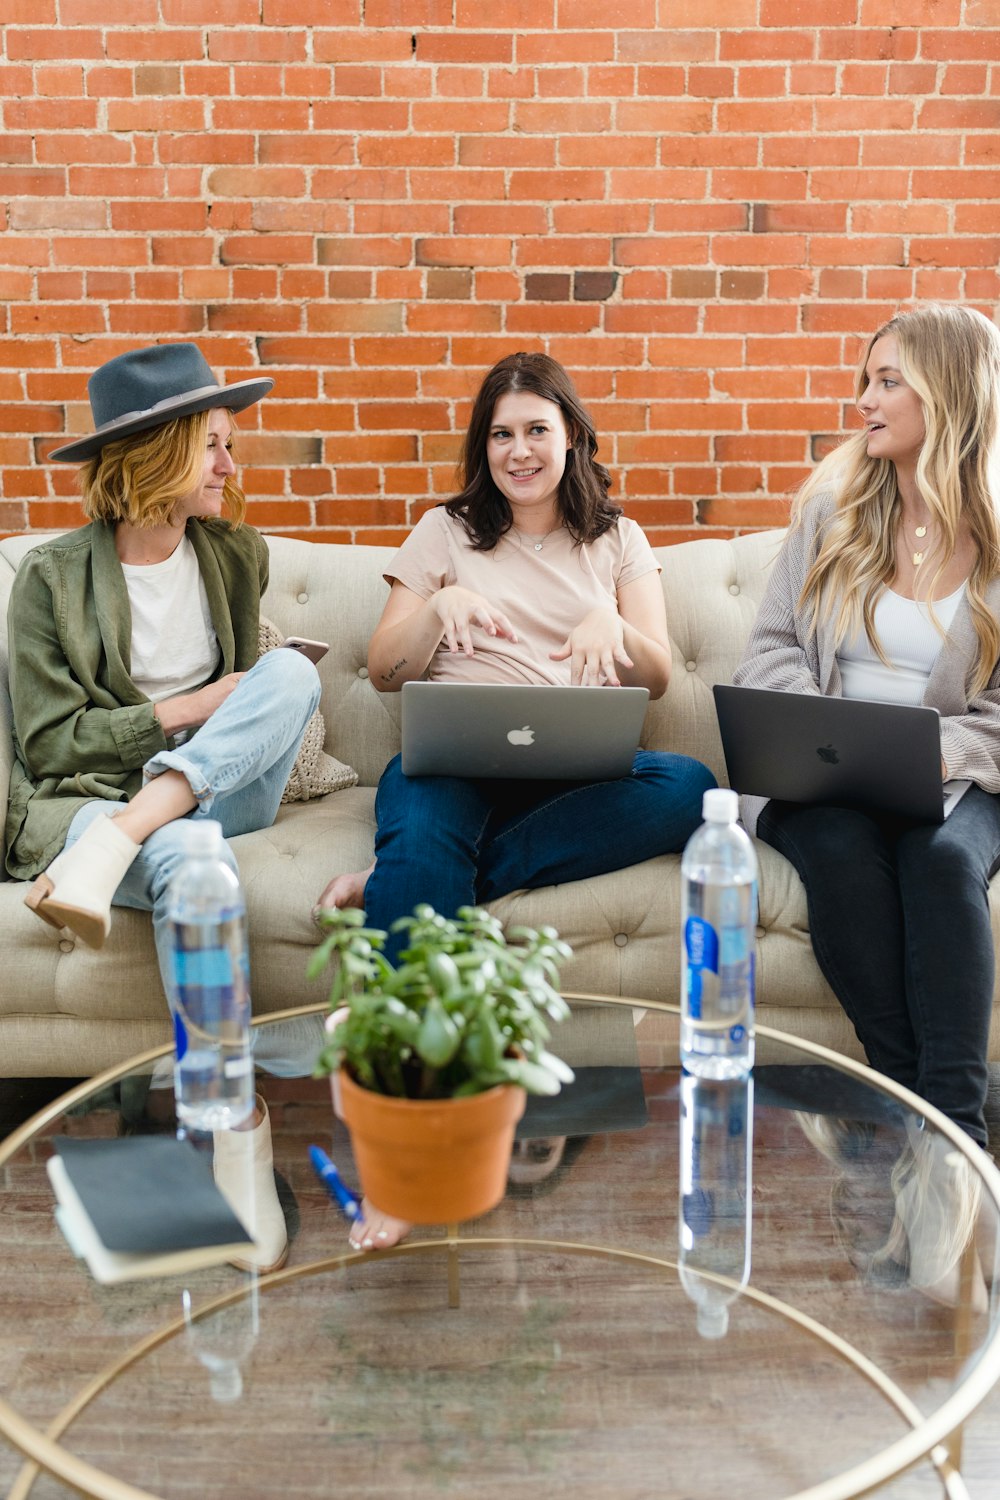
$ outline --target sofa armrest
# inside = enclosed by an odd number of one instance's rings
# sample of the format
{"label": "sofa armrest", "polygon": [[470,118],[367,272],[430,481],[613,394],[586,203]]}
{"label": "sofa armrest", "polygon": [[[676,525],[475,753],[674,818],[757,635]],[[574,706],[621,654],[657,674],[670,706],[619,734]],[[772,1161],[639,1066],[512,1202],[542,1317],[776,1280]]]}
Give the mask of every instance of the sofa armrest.
{"label": "sofa armrest", "polygon": [[8,656],[7,615],[10,592],[17,566],[27,551],[54,533],[37,533],[24,536],[10,536],[0,541],[0,880],[6,880],[4,827],[9,796],[10,777],[14,759],[13,738],[13,718],[8,683]]}
{"label": "sofa armrest", "polygon": [[[14,757],[13,742],[12,709],[6,685],[6,671],[4,670],[0,684],[0,808],[5,814],[8,802],[10,776]],[[5,859],[4,819],[0,819],[0,880],[6,880]]]}

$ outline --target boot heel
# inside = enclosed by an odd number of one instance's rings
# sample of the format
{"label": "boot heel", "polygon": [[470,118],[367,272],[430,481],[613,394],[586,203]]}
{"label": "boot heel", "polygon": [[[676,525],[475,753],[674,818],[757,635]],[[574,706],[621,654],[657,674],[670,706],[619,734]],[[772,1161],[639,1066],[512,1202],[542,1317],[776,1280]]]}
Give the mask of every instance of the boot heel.
{"label": "boot heel", "polygon": [[48,924],[60,931],[64,924],[49,912],[46,908],[47,902],[54,889],[53,881],[44,873],[37,877],[24,898],[24,904]]}
{"label": "boot heel", "polygon": [[70,928],[88,946],[97,950],[102,948],[110,932],[110,919],[99,912],[49,898],[44,903],[45,909],[33,908],[44,920],[57,929]]}

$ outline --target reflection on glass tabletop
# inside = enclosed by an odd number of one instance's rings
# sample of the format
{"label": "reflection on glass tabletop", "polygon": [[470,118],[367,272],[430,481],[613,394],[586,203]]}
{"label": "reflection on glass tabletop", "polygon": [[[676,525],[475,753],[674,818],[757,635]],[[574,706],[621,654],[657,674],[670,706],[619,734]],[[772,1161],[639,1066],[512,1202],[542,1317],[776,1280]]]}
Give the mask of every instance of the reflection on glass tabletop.
{"label": "reflection on glass tabletop", "polygon": [[98,1286],[56,1227],[46,1163],[56,1134],[89,1139],[175,1130],[169,1056],[150,1057],[56,1101],[1,1146],[0,1430],[23,1451],[0,1444],[0,1482],[15,1500],[85,1493],[173,1500],[328,1496],[493,1499],[507,1487],[582,1500],[653,1496],[836,1500],[872,1486],[892,1497],[990,1495],[1000,1469],[996,1382],[1000,1370],[999,1177],[990,1160],[931,1112],[858,1065],[760,1028],[756,1071],[749,1082],[697,1082],[673,1066],[677,1019],[672,1007],[579,1001],[552,1046],[574,1066],[577,1081],[555,1099],[532,1099],[520,1127],[506,1197],[492,1213],[463,1225],[420,1227],[396,1251],[351,1252],[345,1223],[311,1167],[308,1146],[318,1143],[356,1187],[349,1137],[332,1112],[327,1082],[309,1077],[323,1027],[318,1009],[260,1023],[256,1029],[257,1086],[269,1109],[275,1173],[292,1243],[286,1268],[261,1279],[224,1264],[171,1278]]}

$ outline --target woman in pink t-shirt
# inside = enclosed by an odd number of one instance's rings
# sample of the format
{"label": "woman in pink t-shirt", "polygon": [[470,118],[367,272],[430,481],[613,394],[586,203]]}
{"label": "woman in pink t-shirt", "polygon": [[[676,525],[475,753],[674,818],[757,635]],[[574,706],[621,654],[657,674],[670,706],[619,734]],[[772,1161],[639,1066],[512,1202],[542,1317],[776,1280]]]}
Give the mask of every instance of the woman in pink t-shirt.
{"label": "woman in pink t-shirt", "polygon": [[[640,527],[607,499],[611,476],[596,459],[597,434],[567,372],[547,354],[519,352],[500,361],[488,374],[475,400],[463,451],[464,490],[454,499],[425,513],[394,558],[385,576],[392,590],[368,649],[369,678],[380,692],[396,692],[411,679],[646,687],[656,699],[666,691],[672,665],[658,564]],[[320,897],[321,906],[365,905],[370,924],[386,928],[423,901],[447,915],[512,891],[587,878],[681,849],[700,819],[703,792],[716,783],[707,768],[691,758],[660,752],[638,752],[629,777],[598,783],[504,781],[404,776],[398,755],[386,767],[376,796],[376,861],[368,871],[335,877]]]}
{"label": "woman in pink t-shirt", "polygon": [[[611,476],[598,461],[594,426],[563,367],[544,354],[518,352],[491,369],[476,398],[463,451],[464,488],[456,498],[424,514],[385,574],[392,590],[368,650],[369,678],[380,692],[398,692],[404,682],[425,677],[453,681],[643,686],[657,699],[667,690],[671,661],[659,568],[643,532],[606,498]],[[376,861],[369,871],[334,878],[321,896],[320,906],[364,905],[370,924],[383,929],[424,901],[446,915],[517,890],[585,879],[681,849],[700,820],[703,792],[716,784],[706,766],[682,755],[639,751],[629,777],[603,783],[506,781],[404,776],[397,755],[381,778],[376,801]],[[393,958],[400,940],[393,936],[386,951]]]}
{"label": "woman in pink t-shirt", "polygon": [[[462,455],[463,493],[421,516],[384,575],[392,590],[369,646],[369,678],[383,694],[424,676],[445,681],[646,686],[651,697],[662,697],[670,678],[670,646],[657,559],[640,527],[607,498],[611,475],[597,459],[597,434],[567,372],[546,354],[512,354],[490,370],[475,401]],[[682,848],[702,815],[702,794],[716,782],[699,760],[658,751],[638,751],[630,776],[614,781],[503,781],[403,775],[398,755],[386,767],[376,797],[376,862],[367,870],[335,877],[322,894],[319,906],[364,906],[372,926],[386,928],[424,900],[446,915],[517,889],[580,880]]]}
{"label": "woman in pink t-shirt", "polygon": [[[596,459],[597,434],[567,372],[547,354],[519,352],[500,361],[488,374],[475,400],[463,451],[464,490],[454,499],[425,513],[394,558],[385,576],[392,590],[368,649],[369,678],[380,692],[396,692],[410,680],[645,686],[656,699],[666,691],[672,665],[658,564],[640,527],[607,499],[611,476]],[[404,776],[398,755],[384,771],[376,798],[376,861],[368,871],[335,877],[320,897],[321,906],[365,905],[370,924],[386,928],[423,901],[445,914],[521,889],[584,879],[680,849],[700,820],[702,795],[715,781],[705,766],[685,756],[639,751],[629,777],[598,783],[506,781]]]}

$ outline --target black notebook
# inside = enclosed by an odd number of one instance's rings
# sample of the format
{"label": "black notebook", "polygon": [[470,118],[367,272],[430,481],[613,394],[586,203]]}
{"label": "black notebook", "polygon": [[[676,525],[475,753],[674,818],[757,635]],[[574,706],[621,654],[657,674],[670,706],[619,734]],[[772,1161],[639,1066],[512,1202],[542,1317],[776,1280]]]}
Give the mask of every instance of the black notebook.
{"label": "black notebook", "polygon": [[86,1260],[96,1280],[103,1282],[182,1273],[245,1254],[252,1240],[214,1180],[211,1161],[189,1142],[169,1136],[138,1136],[111,1140],[54,1138],[56,1154],[48,1161],[48,1171],[58,1202],[56,1217],[72,1249]]}

